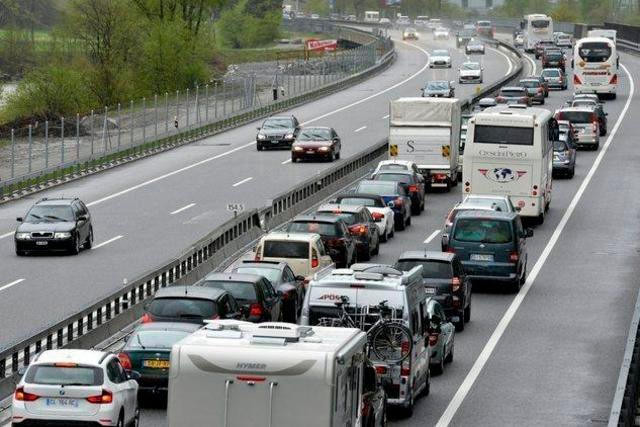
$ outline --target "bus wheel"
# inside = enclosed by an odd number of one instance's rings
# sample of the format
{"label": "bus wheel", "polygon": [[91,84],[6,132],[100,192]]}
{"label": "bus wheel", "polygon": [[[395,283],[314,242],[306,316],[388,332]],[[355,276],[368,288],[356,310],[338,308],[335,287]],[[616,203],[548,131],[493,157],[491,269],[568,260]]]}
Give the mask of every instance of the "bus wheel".
{"label": "bus wheel", "polygon": [[542,225],[543,224],[545,219],[545,215],[544,211],[540,213],[537,218],[537,223],[538,225]]}

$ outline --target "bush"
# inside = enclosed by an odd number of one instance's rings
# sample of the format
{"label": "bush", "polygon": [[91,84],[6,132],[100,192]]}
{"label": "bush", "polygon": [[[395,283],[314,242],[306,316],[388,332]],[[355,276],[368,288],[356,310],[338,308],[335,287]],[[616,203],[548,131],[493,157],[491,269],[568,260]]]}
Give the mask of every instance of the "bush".
{"label": "bush", "polygon": [[247,0],[241,0],[232,8],[225,10],[216,24],[216,31],[219,42],[222,47],[235,49],[259,47],[267,45],[273,42],[279,35],[279,30],[281,22],[281,12],[271,12],[265,13],[263,17],[257,17],[247,13]]}

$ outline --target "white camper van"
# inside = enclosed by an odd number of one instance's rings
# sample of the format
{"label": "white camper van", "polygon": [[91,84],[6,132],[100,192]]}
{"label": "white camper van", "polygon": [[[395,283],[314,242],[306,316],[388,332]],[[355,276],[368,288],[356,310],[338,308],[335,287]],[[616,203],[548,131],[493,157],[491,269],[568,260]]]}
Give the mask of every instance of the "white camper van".
{"label": "white camper van", "polygon": [[457,177],[459,154],[459,144],[461,120],[461,109],[459,100],[450,98],[414,98],[402,98],[390,102],[389,137],[390,156],[400,160],[409,160],[415,162],[426,181],[432,188],[439,187],[444,188],[448,191],[453,186],[457,186]]}
{"label": "white camper van", "polygon": [[171,352],[171,365],[169,374],[168,417],[170,427],[195,426],[244,427],[253,426],[294,427],[339,427],[360,425],[365,359],[366,333],[354,328],[307,327],[284,323],[269,323],[255,324],[234,320],[222,320],[209,322],[205,327],[174,345]]}
{"label": "white camper van", "polygon": [[558,128],[557,123],[548,110],[540,108],[529,108],[523,105],[511,105],[490,108],[478,113],[469,120],[463,173],[464,181],[463,195],[472,194],[494,194],[508,197],[521,216],[536,217],[541,224],[544,220],[544,215],[551,201],[552,181],[553,141],[558,138]]}

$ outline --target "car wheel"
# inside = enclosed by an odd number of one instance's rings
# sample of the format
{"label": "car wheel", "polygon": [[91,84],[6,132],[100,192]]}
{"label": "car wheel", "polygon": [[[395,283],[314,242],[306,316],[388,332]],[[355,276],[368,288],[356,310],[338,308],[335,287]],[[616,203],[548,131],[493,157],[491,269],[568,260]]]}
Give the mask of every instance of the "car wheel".
{"label": "car wheel", "polygon": [[464,322],[467,323],[470,321],[471,317],[471,304],[469,304],[464,310]]}
{"label": "car wheel", "polygon": [[431,378],[431,373],[430,369],[427,369],[427,372],[426,377],[427,375],[426,381],[426,385],[422,393],[422,395],[426,397],[427,396],[430,394]]}
{"label": "car wheel", "polygon": [[379,235],[379,238],[380,242],[385,243],[387,242],[389,237],[386,231],[386,227],[382,235]]}
{"label": "car wheel", "polygon": [[413,415],[414,409],[414,394],[412,389],[410,395],[410,400],[406,406],[402,407],[402,414],[405,418],[409,418]]}
{"label": "car wheel", "polygon": [[374,249],[372,253],[373,255],[377,255],[379,254],[380,246],[380,240],[378,240]]}
{"label": "car wheel", "polygon": [[362,256],[358,256],[358,260],[361,261],[370,261],[371,259],[371,253],[368,247],[367,248],[367,249],[362,252]]}
{"label": "car wheel", "polygon": [[395,230],[402,231],[404,231],[406,228],[406,223],[404,219],[395,223]]}
{"label": "car wheel", "polygon": [[[433,364],[430,365],[430,369],[432,370],[435,375],[441,375],[444,371],[444,357],[441,357],[439,363]],[[443,348],[443,354],[444,352],[444,346]]]}
{"label": "car wheel", "polygon": [[411,225],[412,219],[410,215],[406,221],[406,225],[409,226]]}
{"label": "car wheel", "polygon": [[392,227],[390,232],[389,234],[389,238],[393,238],[395,235],[395,227]]}
{"label": "car wheel", "polygon": [[569,173],[568,176],[569,179],[573,178],[575,174],[575,166],[574,166]]}
{"label": "car wheel", "polygon": [[340,159],[340,150],[338,150],[336,154],[336,155],[335,159],[338,160]]}
{"label": "car wheel", "polygon": [[259,144],[256,145],[257,151],[262,151],[263,149],[263,147]]}
{"label": "car wheel", "polygon": [[453,339],[452,342],[452,344],[448,354],[445,359],[445,363],[450,363],[452,362],[454,357],[455,339]]}
{"label": "car wheel", "polygon": [[124,427],[124,414],[121,410],[116,426],[117,427]]}
{"label": "car wheel", "polygon": [[91,226],[89,234],[86,241],[85,240],[84,246],[83,244],[84,249],[90,250],[92,247],[94,236],[92,227]]}
{"label": "car wheel", "polygon": [[464,314],[464,310],[460,312],[457,315],[459,319],[458,322],[455,322],[455,328],[456,332],[460,332],[464,331],[465,327],[465,321]]}
{"label": "car wheel", "polygon": [[129,427],[139,427],[140,412],[139,408],[136,408],[134,418],[129,425]]}
{"label": "car wheel", "polygon": [[538,225],[542,225],[543,224],[545,219],[545,215],[544,210],[543,212],[539,214],[536,220],[536,221]]}
{"label": "car wheel", "polygon": [[79,254],[81,249],[81,245],[79,241],[79,235],[75,235],[77,236],[73,239],[72,245],[70,249],[70,253],[73,255],[77,255]]}
{"label": "car wheel", "polygon": [[296,163],[298,161],[292,154],[291,159],[291,163]]}
{"label": "car wheel", "polygon": [[521,287],[521,278],[516,278],[510,285],[510,292],[516,294],[520,291]]}
{"label": "car wheel", "polygon": [[540,105],[545,105],[545,99],[543,98],[540,103]]}

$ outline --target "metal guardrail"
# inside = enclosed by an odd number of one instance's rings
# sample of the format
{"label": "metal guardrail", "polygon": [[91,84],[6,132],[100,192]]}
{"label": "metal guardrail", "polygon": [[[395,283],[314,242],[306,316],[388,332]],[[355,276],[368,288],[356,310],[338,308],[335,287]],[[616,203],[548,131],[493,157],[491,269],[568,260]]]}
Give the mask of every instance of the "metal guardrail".
{"label": "metal guardrail", "polygon": [[[0,399],[10,395],[18,379],[18,369],[27,365],[34,355],[43,350],[65,347],[70,348],[92,348],[120,331],[141,317],[144,303],[161,287],[194,283],[232,256],[258,239],[266,230],[274,228],[314,205],[365,174],[381,159],[387,156],[389,142],[385,139],[318,175],[273,198],[270,206],[260,210],[254,209],[228,221],[192,245],[178,256],[123,287],[120,291],[98,301],[86,309],[55,324],[35,336],[14,344],[0,352]],[[522,57],[519,51],[503,43],[497,42],[500,47],[510,50],[521,62],[512,73],[486,88],[479,94],[463,102],[463,107],[469,109],[477,100],[494,92],[499,86],[519,77],[522,70]]]}

